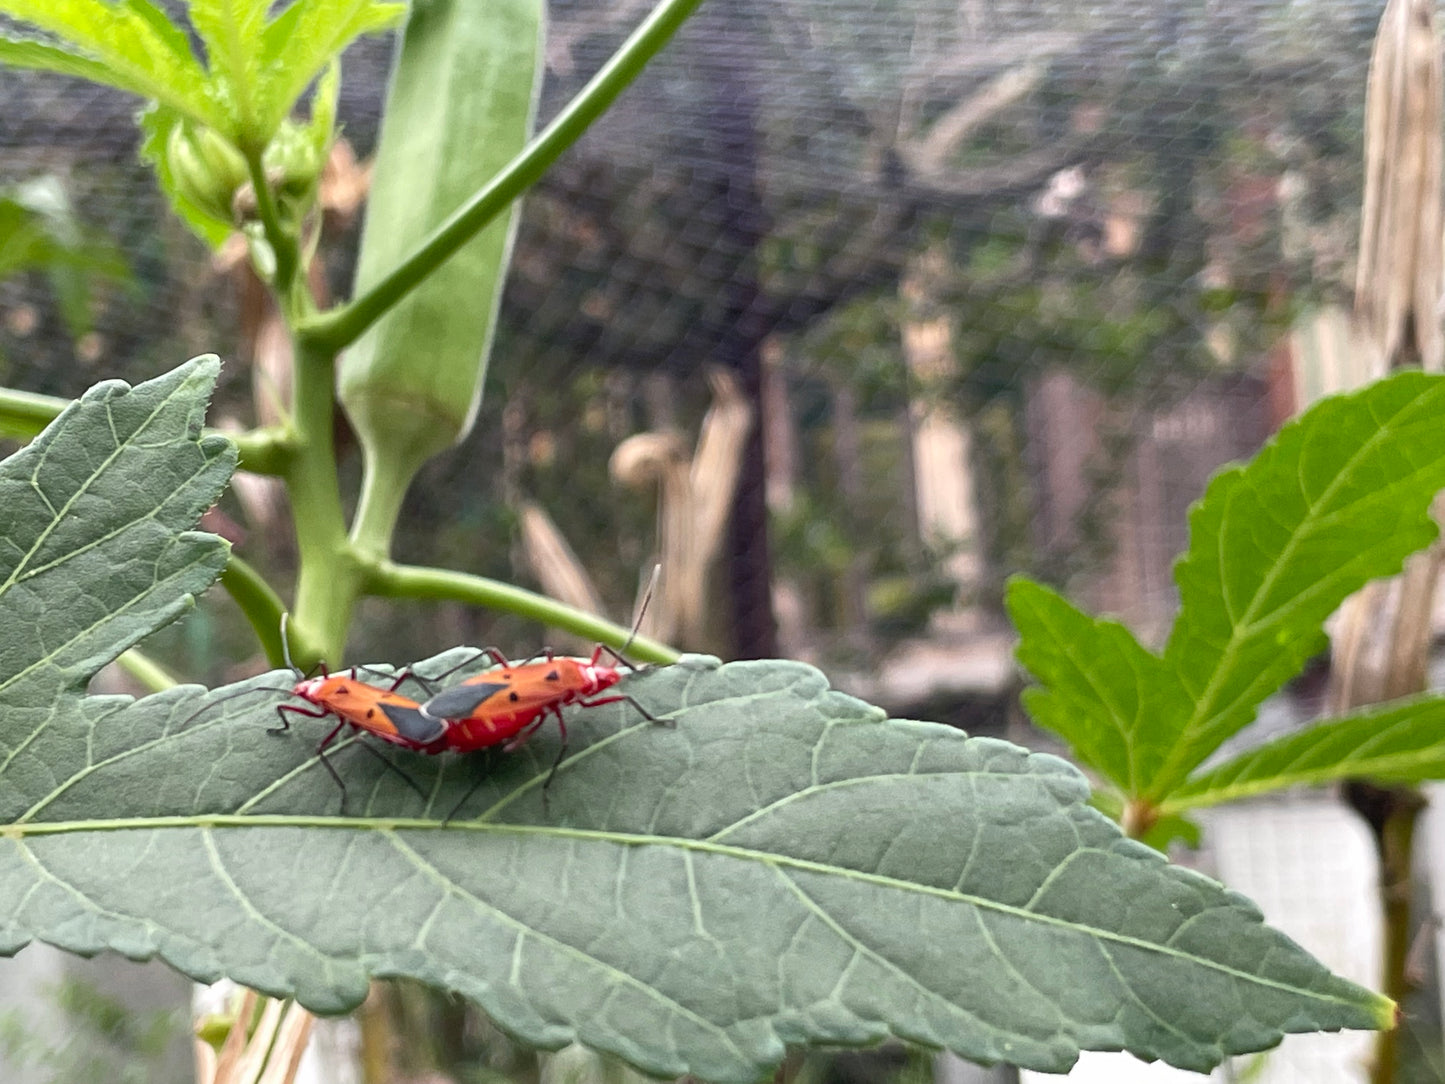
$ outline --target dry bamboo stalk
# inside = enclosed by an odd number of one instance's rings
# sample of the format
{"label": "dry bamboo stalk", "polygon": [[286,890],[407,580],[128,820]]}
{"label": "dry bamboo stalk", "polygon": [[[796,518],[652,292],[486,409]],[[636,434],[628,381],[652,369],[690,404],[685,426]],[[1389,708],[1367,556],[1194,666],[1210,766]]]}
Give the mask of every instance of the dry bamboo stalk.
{"label": "dry bamboo stalk", "polygon": [[[1435,32],[1432,0],[1388,0],[1377,34],[1368,78],[1365,141],[1366,170],[1355,300],[1356,340],[1369,345],[1373,375],[1416,363],[1437,371],[1445,364],[1445,343],[1440,320],[1442,265],[1442,127],[1445,123],[1440,54]],[[1332,709],[1338,712],[1423,689],[1431,607],[1438,575],[1439,555],[1433,551],[1412,558],[1399,585],[1372,584],[1342,606],[1334,634]]]}
{"label": "dry bamboo stalk", "polygon": [[525,501],[519,509],[522,547],[529,564],[547,594],[576,608],[595,614],[604,613],[603,604],[586,570],[549,515],[535,502]]}
{"label": "dry bamboo stalk", "polygon": [[1366,98],[1365,183],[1355,295],[1355,318],[1374,351],[1379,376],[1411,355],[1428,370],[1439,370],[1445,360],[1445,342],[1440,325],[1442,224],[1441,59],[1433,22],[1433,0],[1389,0],[1382,16],[1371,59]]}
{"label": "dry bamboo stalk", "polygon": [[234,1021],[219,1052],[198,1036],[195,1042],[198,1084],[218,1084],[223,1079],[222,1073],[230,1074],[242,1055],[247,1037],[246,1023],[252,1016],[259,996],[254,991],[244,990],[234,1017]]}
{"label": "dry bamboo stalk", "polygon": [[267,1064],[257,1084],[293,1084],[309,1041],[315,1017],[298,1003],[292,1002],[288,1007],[279,1027]]}
{"label": "dry bamboo stalk", "polygon": [[716,369],[708,374],[715,399],[704,419],[695,453],[689,458],[681,438],[672,433],[647,433],[634,436],[619,444],[609,464],[613,480],[634,487],[656,483],[659,487],[659,548],[662,571],[660,592],[650,611],[649,634],[695,649],[704,647],[707,633],[707,586],[709,573],[721,550],[741,466],[744,443],[752,424],[752,410],[732,374]]}

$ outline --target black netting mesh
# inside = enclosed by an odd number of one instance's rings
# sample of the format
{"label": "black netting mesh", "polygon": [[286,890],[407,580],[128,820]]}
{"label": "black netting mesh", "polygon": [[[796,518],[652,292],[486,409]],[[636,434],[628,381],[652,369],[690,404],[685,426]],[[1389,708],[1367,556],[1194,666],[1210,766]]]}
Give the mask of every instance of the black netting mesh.
{"label": "black netting mesh", "polygon": [[[1364,81],[1378,2],[1271,3],[876,0],[731,0],[706,5],[670,49],[528,199],[478,432],[426,471],[397,547],[404,556],[513,576],[519,553],[508,544],[517,498],[537,499],[581,555],[615,614],[623,614],[652,546],[654,497],[617,489],[606,477],[606,456],[627,433],[674,424],[692,436],[707,401],[706,367],[729,368],[769,410],[743,460],[743,495],[718,573],[712,648],[745,654],[775,649],[769,582],[791,585],[782,648],[867,667],[881,648],[920,631],[940,611],[995,612],[1002,578],[1019,569],[1074,583],[1093,602],[1157,626],[1172,604],[1168,562],[1183,544],[1184,512],[1213,465],[1250,451],[1291,407],[1289,332],[1319,307],[1348,301],[1360,197]],[[63,178],[82,217],[128,254],[134,289],[101,288],[93,335],[77,343],[35,277],[1,282],[0,378],[36,390],[72,395],[101,375],[144,376],[202,349],[236,356],[244,291],[174,222],[135,159],[134,101],[69,79],[4,73],[0,169],[9,181],[50,173]],[[634,0],[553,3],[544,119],[613,52],[647,6]],[[391,45],[376,38],[347,55],[342,106],[346,136],[364,156],[374,144]],[[966,492],[941,495],[918,432],[940,417],[965,441]],[[322,251],[334,289],[347,289],[355,226],[335,230]],[[230,366],[222,408],[248,417],[250,384],[241,364]],[[377,634],[376,650],[432,636],[406,619]],[[441,638],[475,631],[473,616],[454,615]],[[771,514],[764,499],[764,443],[773,466]]]}

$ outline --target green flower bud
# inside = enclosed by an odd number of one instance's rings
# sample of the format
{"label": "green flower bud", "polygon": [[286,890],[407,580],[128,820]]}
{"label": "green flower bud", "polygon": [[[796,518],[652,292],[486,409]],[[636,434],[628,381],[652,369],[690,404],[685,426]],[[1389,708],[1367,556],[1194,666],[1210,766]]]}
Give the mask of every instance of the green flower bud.
{"label": "green flower bud", "polygon": [[279,197],[305,201],[313,191],[324,165],[323,150],[309,126],[290,120],[285,120],[264,152],[263,163],[267,177]]}
{"label": "green flower bud", "polygon": [[172,126],[167,143],[167,163],[176,191],[206,214],[227,222],[233,221],[232,204],[236,191],[247,182],[248,176],[245,160],[238,150],[214,130],[183,121]]}

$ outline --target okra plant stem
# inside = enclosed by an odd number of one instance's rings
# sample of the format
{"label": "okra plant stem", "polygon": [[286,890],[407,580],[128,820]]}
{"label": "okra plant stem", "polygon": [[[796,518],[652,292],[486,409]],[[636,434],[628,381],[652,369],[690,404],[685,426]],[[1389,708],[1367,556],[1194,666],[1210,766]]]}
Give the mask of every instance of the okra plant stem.
{"label": "okra plant stem", "polygon": [[295,344],[294,403],[295,449],[284,475],[292,505],[299,555],[299,574],[291,627],[292,657],[304,670],[320,658],[337,665],[343,656],[351,615],[360,588],[359,567],[347,539],[334,450],[334,354]]}
{"label": "okra plant stem", "polygon": [[267,242],[272,250],[275,262],[272,284],[279,299],[289,298],[293,293],[297,273],[298,251],[297,240],[281,222],[279,210],[267,180],[261,150],[254,150],[246,154],[247,165],[257,203],[257,209]]}
{"label": "okra plant stem", "polygon": [[260,641],[270,663],[278,668],[285,664],[280,633],[280,623],[285,607],[281,599],[255,568],[233,552],[220,576],[220,583],[243,613]]}
{"label": "okra plant stem", "polygon": [[699,5],[702,0],[661,0],[612,58],[512,162],[421,242],[416,251],[365,293],[346,304],[303,322],[297,327],[298,339],[314,348],[327,348],[336,353],[350,344],[448,258],[500,214],[565,152],[632,82]]}

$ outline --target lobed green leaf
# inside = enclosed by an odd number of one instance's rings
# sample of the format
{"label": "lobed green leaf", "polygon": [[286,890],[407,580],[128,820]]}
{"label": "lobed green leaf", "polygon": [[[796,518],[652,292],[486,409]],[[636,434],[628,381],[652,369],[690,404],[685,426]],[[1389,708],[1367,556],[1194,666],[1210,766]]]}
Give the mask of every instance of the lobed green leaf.
{"label": "lobed green leaf", "polygon": [[1168,754],[1153,789],[1154,796],[1163,796],[1225,739],[1253,720],[1257,706],[1326,646],[1321,624],[1351,594],[1370,580],[1398,572],[1407,556],[1431,543],[1439,532],[1428,510],[1445,481],[1445,376],[1406,371],[1353,394],[1325,399],[1285,428],[1246,466],[1218,474],[1191,515],[1191,547],[1176,567],[1182,606],[1164,654],[1197,703],[1173,734],[1164,726],[1154,732],[1151,752]]}
{"label": "lobed green leaf", "polygon": [[[819,673],[801,664],[691,662],[633,676],[625,689],[671,725],[649,723],[625,703],[577,711],[568,718],[570,753],[545,796],[543,786],[559,747],[552,731],[511,755],[430,758],[395,752],[389,766],[350,747],[330,753],[356,817],[337,816],[340,795],[313,751],[329,721],[269,736],[290,678],[282,672],[210,694],[189,686],[70,724],[70,755],[17,759],[0,810],[10,827],[0,863],[0,944],[10,951],[37,937],[76,951],[160,955],[201,980],[224,975],[326,1012],[356,1005],[373,975],[409,975],[473,998],[509,1032],[546,1049],[580,1040],[658,1074],[747,1082],[769,1071],[795,1042],[868,1043],[892,1034],[973,1057],[1061,1072],[1083,1048],[1122,1049],[1202,1071],[1231,1053],[1272,1045],[1284,1030],[1379,1026],[1390,1019],[1389,1003],[1333,976],[1266,925],[1248,901],[1130,841],[1088,805],[1085,780],[1060,760],[931,724],[885,721],[876,710],[827,689]],[[456,664],[455,652],[417,667],[430,674]]]}
{"label": "lobed green leaf", "polygon": [[253,139],[269,133],[270,129],[257,130],[254,99],[256,94],[260,64],[258,56],[270,0],[190,0],[188,10],[191,21],[206,47],[212,77],[224,91],[221,96],[233,114],[234,125],[230,130],[244,137],[248,135]]}
{"label": "lobed green leaf", "polygon": [[[77,952],[160,956],[200,980],[224,975],[326,1012],[356,1005],[372,976],[408,975],[473,998],[507,1030],[545,1049],[580,1040],[654,1073],[742,1083],[769,1073],[791,1043],[870,1043],[890,1034],[986,1060],[1061,1072],[1083,1048],[1121,1049],[1198,1070],[1296,1031],[1389,1025],[1392,1003],[1333,975],[1263,921],[1249,901],[1131,841],[1089,805],[1087,782],[1064,761],[933,724],[895,720],[829,688],[819,672],[798,663],[700,660],[633,673],[620,688],[636,701],[577,708],[566,715],[567,754],[548,789],[563,733],[551,724],[518,751],[430,757],[347,738],[327,750],[352,816],[315,749],[333,720],[295,718],[287,732],[270,734],[295,678],[283,671],[210,692],[191,685],[139,700],[82,695],[93,670],[182,609],[226,559],[221,540],[185,532],[235,463],[229,442],[200,436],[200,414],[216,365],[208,358],[134,389],[107,384],[87,394],[25,451],[0,464],[0,596],[8,618],[0,633],[0,952],[40,939]],[[460,649],[419,664],[398,692],[417,698],[477,670],[477,653]]]}
{"label": "lobed green leaf", "polygon": [[1313,725],[1310,729],[1269,742],[1188,780],[1171,794],[1164,807],[1171,810],[1199,807],[1246,798],[1292,786],[1324,784],[1347,778],[1365,778],[1393,784],[1417,783],[1445,777],[1445,698],[1434,694],[1401,700],[1352,715]]}
{"label": "lobed green leaf", "polygon": [[66,74],[80,75],[161,102],[213,126],[225,127],[214,99],[205,92],[209,78],[190,48],[184,34],[149,0],[123,0],[117,4],[101,0],[0,0],[0,12],[56,36],[63,45],[55,52],[76,53],[80,61],[65,62],[61,57],[35,49],[21,55],[22,59],[69,64]]}
{"label": "lobed green leaf", "polygon": [[[261,70],[257,107],[258,119],[266,131],[273,131],[289,114],[306,87],[357,37],[392,27],[404,17],[408,5],[380,0],[296,0],[265,27],[258,54]],[[419,6],[434,6],[437,0],[413,0]]]}
{"label": "lobed green leaf", "polygon": [[75,52],[37,41],[4,37],[0,37],[0,65],[15,68],[48,71],[104,84],[114,83],[114,76],[104,63]]}
{"label": "lobed green leaf", "polygon": [[21,750],[48,747],[47,735],[60,730],[54,715],[59,698],[82,687],[99,667],[190,606],[194,594],[208,587],[224,566],[229,547],[216,536],[186,532],[217,495],[235,467],[235,447],[223,437],[200,436],[206,400],[220,365],[214,357],[203,357],[133,389],[119,381],[102,382],[69,406],[40,437],[0,465],[0,508],[4,515],[0,544],[0,605],[7,618],[0,626],[0,694],[7,708],[0,744],[0,766],[8,766]]}
{"label": "lobed green leaf", "polygon": [[1019,657],[1045,687],[1027,698],[1043,724],[1066,736],[1083,759],[1134,796],[1160,804],[1227,738],[1252,721],[1259,705],[1326,644],[1321,624],[1347,596],[1370,580],[1397,572],[1409,554],[1430,543],[1438,532],[1428,513],[1433,498],[1445,483],[1445,377],[1407,371],[1352,394],[1325,400],[1288,425],[1250,462],[1218,473],[1191,514],[1191,546],[1175,568],[1181,599],[1179,615],[1162,658],[1145,651],[1119,623],[1092,620],[1035,585],[1017,584],[1010,591],[1010,609],[1021,634]]}
{"label": "lobed green leaf", "polygon": [[1022,702],[1036,722],[1069,741],[1080,758],[1130,795],[1146,786],[1159,760],[1140,762],[1149,731],[1162,719],[1183,717],[1193,704],[1173,671],[1164,661],[1140,645],[1126,627],[1116,621],[1088,617],[1057,592],[1017,576],[1009,582],[1006,599],[1009,614],[1020,634],[1017,658],[1041,684],[1023,691]]}

